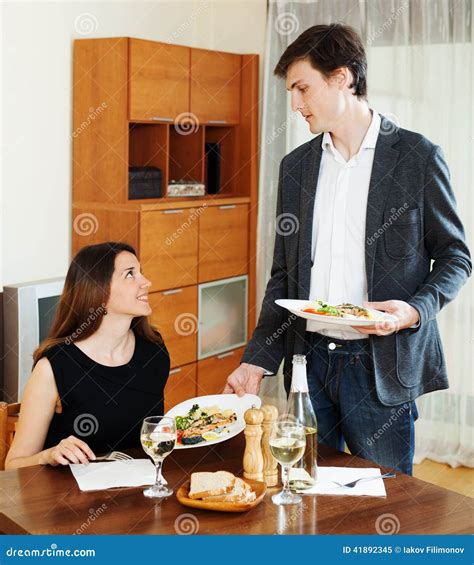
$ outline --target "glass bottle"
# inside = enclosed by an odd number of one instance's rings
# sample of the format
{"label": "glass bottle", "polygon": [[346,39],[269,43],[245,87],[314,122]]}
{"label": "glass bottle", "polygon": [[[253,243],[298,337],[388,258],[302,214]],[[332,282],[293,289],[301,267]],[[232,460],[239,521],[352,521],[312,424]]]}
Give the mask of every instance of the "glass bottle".
{"label": "glass bottle", "polygon": [[308,387],[306,367],[306,357],[303,355],[293,355],[292,379],[290,393],[288,399],[286,412],[297,420],[305,428],[306,444],[305,452],[303,457],[295,467],[304,468],[312,480],[302,480],[296,479],[290,482],[290,487],[300,489],[309,488],[314,484],[317,479],[317,421],[310,397]]}

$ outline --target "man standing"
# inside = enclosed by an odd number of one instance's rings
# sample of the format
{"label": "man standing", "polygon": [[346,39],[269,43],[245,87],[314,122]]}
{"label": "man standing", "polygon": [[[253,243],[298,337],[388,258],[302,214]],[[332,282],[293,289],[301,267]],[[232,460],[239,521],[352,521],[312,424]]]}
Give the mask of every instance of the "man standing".
{"label": "man standing", "polygon": [[[285,389],[289,391],[293,353],[306,353],[308,360],[308,386],[318,421],[318,442],[343,450],[345,442],[353,454],[411,475],[414,449],[414,422],[417,417],[415,398],[428,392],[448,388],[448,379],[435,315],[455,296],[471,272],[471,262],[442,151],[420,134],[401,129],[369,107],[367,100],[366,58],[362,42],[354,30],[341,24],[311,26],[285,50],[275,69],[275,74],[285,79],[292,98],[292,110],[302,113],[316,137],[285,156],[280,165],[277,222],[292,218],[300,228],[290,233],[277,229],[273,265],[258,323],[239,366],[228,378],[224,392],[258,392],[263,375],[275,374],[284,358]],[[383,310],[395,316],[397,322],[379,327],[321,330],[311,322],[291,316],[274,302],[279,298],[324,300],[334,304],[349,302]]]}

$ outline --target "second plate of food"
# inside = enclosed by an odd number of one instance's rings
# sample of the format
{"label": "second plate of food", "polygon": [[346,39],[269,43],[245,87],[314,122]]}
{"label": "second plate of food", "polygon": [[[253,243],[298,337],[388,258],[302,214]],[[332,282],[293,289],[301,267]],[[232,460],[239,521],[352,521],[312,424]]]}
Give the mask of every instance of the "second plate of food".
{"label": "second plate of food", "polygon": [[351,304],[346,303],[338,305],[331,305],[319,300],[305,300],[279,299],[274,302],[299,317],[319,323],[323,326],[371,326],[391,322],[396,322],[396,318],[388,313]]}
{"label": "second plate of food", "polygon": [[183,449],[213,445],[227,440],[239,434],[245,427],[244,414],[246,410],[253,407],[260,408],[262,402],[258,396],[246,393],[242,398],[235,394],[219,394],[192,398],[177,405],[167,412],[166,416],[175,418],[177,429],[177,440],[175,449]]}

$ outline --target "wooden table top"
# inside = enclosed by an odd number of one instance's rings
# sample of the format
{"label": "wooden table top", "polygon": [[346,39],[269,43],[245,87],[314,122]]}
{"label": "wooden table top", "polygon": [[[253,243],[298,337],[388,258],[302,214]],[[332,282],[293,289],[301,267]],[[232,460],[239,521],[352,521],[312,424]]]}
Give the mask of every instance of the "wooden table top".
{"label": "wooden table top", "polygon": [[[6,534],[174,534],[188,527],[201,534],[375,534],[386,526],[392,533],[409,534],[472,534],[473,499],[403,474],[385,482],[387,498],[319,495],[304,496],[302,504],[284,507],[274,506],[270,497],[282,487],[271,487],[261,504],[247,512],[234,514],[192,509],[181,505],[174,496],[159,503],[142,496],[143,487],[95,492],[81,492],[68,467],[35,466],[0,473],[0,532]],[[174,492],[195,471],[227,470],[242,477],[242,462],[245,436],[241,435],[215,446],[174,451],[164,462],[164,474]],[[325,466],[373,467],[374,463],[319,445],[318,464]],[[131,451],[134,456],[144,458],[143,451]],[[381,467],[383,473],[389,468]]]}

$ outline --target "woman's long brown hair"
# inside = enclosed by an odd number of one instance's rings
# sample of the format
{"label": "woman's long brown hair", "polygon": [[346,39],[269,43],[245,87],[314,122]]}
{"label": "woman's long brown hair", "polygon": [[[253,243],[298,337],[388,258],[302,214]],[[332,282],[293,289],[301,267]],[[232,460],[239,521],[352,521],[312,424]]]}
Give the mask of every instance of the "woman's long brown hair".
{"label": "woman's long brown hair", "polygon": [[[135,250],[128,243],[108,242],[82,248],[73,259],[67,273],[64,287],[52,325],[47,338],[38,346],[33,355],[33,367],[38,361],[50,348],[58,344],[64,343],[68,344],[83,340],[95,333],[101,325],[103,316],[106,312],[105,306],[109,298],[112,276],[114,272],[116,255],[125,251],[136,255]],[[135,333],[145,340],[159,344],[163,343],[161,336],[157,330],[151,326],[146,316],[133,318],[131,326]]]}

